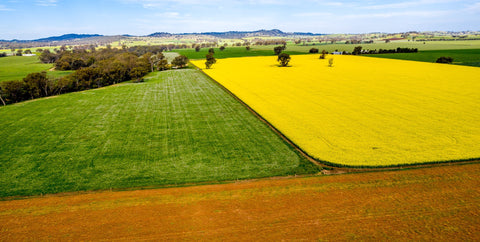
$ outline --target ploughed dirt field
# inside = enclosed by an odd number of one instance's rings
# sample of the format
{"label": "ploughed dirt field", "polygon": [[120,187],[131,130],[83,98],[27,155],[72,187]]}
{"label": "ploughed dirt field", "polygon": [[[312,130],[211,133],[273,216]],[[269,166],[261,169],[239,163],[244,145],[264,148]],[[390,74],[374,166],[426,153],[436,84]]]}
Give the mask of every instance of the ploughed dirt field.
{"label": "ploughed dirt field", "polygon": [[248,181],[227,184],[148,190],[113,192],[108,191],[83,194],[66,194],[0,202],[0,241],[24,240],[97,240],[102,239],[125,240],[291,240],[299,239],[316,240],[386,239],[405,240],[427,240],[434,239],[462,241],[480,239],[480,163],[405,170],[297,178],[277,178]]}

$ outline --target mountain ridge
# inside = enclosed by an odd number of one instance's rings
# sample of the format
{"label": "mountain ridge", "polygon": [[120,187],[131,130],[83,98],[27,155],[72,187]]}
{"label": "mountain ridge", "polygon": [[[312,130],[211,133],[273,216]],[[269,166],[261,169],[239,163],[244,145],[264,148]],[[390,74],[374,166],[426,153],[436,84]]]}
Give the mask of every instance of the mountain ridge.
{"label": "mountain ridge", "polygon": [[220,38],[234,38],[257,37],[266,36],[281,37],[285,37],[294,35],[313,36],[320,36],[325,34],[312,33],[308,32],[284,32],[278,29],[273,29],[269,30],[261,29],[262,30],[248,31],[236,31],[214,32],[204,32],[180,33],[158,32],[153,33],[148,35],[138,36],[126,34],[122,35],[114,35],[86,34],[77,34],[73,33],[56,36],[51,36],[49,37],[30,40],[20,40],[16,39],[8,40],[0,40],[2,42],[42,42],[65,41],[98,37],[111,37],[115,36],[130,37],[166,37],[188,35],[201,35],[212,36]]}

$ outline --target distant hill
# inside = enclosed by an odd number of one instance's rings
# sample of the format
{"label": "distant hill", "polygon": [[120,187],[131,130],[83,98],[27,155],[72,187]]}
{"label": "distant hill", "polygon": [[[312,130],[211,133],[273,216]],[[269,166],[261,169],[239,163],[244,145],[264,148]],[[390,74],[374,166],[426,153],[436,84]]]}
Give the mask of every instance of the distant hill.
{"label": "distant hill", "polygon": [[[251,31],[239,31],[217,32],[186,33],[173,34],[166,32],[156,32],[145,36],[148,37],[168,37],[186,35],[200,35],[211,36],[219,38],[225,38],[229,39],[251,37],[260,37],[264,36],[273,37],[301,36],[320,36],[325,34],[319,34],[299,32],[284,32],[277,29],[267,30],[261,29],[263,30]],[[0,40],[0,42],[11,42],[24,43],[31,42],[44,43],[57,41],[58,42],[66,41],[79,40],[90,38],[98,37],[104,39],[113,39],[111,38],[119,39],[123,37],[134,37],[136,36],[125,34],[123,35],[107,36],[96,34],[74,34],[73,33],[59,36],[55,36],[44,38],[32,40]]]}
{"label": "distant hill", "polygon": [[171,37],[173,34],[165,32],[155,32],[157,33],[153,33],[149,35],[146,36],[148,37]]}
{"label": "distant hill", "polygon": [[280,37],[289,35],[285,33],[280,30],[276,29],[271,29],[273,30],[267,30],[247,31],[238,31],[218,32],[205,32],[200,34],[203,35],[207,35],[214,36],[220,38],[241,38],[250,37],[265,36]]}
{"label": "distant hill", "polygon": [[263,30],[251,31],[239,31],[217,32],[211,32],[191,33],[187,33],[173,34],[165,32],[157,32],[146,36],[149,37],[169,37],[177,35],[203,35],[212,36],[220,38],[225,38],[229,39],[234,38],[257,37],[265,36],[274,37],[283,37],[295,35],[298,36],[318,36],[324,34],[318,34],[298,32],[288,33],[277,29],[267,30]]}
{"label": "distant hill", "polygon": [[183,33],[178,35],[205,35],[212,36],[220,38],[234,38],[257,37],[266,36],[273,37],[285,37],[295,35],[300,36],[298,35],[311,36],[319,36],[324,34],[315,34],[311,33],[295,32],[291,33],[282,31],[277,29],[267,30],[261,29],[263,30],[251,31],[239,31],[217,32],[213,32],[191,33]]}
{"label": "distant hill", "polygon": [[52,37],[44,38],[33,40],[33,42],[44,42],[61,41],[77,39],[81,39],[95,37],[101,37],[104,35],[94,34],[64,34],[66,35],[56,36]]}

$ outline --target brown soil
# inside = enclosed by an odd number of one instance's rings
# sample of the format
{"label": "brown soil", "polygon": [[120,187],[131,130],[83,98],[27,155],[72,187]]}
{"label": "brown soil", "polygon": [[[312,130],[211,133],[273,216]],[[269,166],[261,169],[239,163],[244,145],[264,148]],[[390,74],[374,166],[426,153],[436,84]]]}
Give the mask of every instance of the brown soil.
{"label": "brown soil", "polygon": [[70,195],[53,195],[45,197],[0,202],[0,240],[8,241],[27,240],[181,240],[359,240],[368,240],[480,240],[480,164],[460,165],[404,170],[325,176],[247,181],[230,184],[210,185],[190,187],[117,192],[104,192]]}

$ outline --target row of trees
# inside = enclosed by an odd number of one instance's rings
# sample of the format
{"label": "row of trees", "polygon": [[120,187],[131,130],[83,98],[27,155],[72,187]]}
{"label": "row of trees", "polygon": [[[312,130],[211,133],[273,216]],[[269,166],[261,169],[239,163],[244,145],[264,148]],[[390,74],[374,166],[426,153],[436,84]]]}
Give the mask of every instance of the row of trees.
{"label": "row of trees", "polygon": [[156,54],[148,52],[140,56],[133,51],[131,52],[126,49],[120,50],[107,48],[99,51],[89,51],[83,50],[69,51],[65,50],[54,53],[48,51],[44,51],[41,56],[46,63],[55,63],[56,68],[60,70],[75,70],[75,72],[61,78],[49,78],[46,72],[36,73],[31,73],[21,80],[8,81],[0,82],[0,100],[3,105],[31,99],[101,87],[110,85],[130,80],[141,80],[143,76],[152,71],[157,70],[165,70],[173,67],[178,68],[182,68],[186,66],[188,62],[188,58],[184,56],[177,56],[172,62],[170,66],[164,55],[160,52]]}
{"label": "row of trees", "polygon": [[417,53],[419,49],[415,48],[402,48],[398,47],[397,49],[390,49],[368,50],[362,49],[362,46],[356,46],[353,51],[352,53],[353,55],[368,54],[378,54],[397,53]]}

